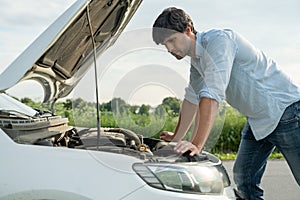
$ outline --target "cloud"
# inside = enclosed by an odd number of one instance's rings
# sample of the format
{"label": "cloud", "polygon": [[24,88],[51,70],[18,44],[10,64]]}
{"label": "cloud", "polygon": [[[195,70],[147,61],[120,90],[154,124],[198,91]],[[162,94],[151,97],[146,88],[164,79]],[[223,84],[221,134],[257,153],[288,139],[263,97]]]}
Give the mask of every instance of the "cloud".
{"label": "cloud", "polygon": [[62,13],[76,0],[51,0],[53,1],[41,0],[38,1],[34,0],[16,0],[12,1],[8,0],[0,0],[1,7],[0,8],[0,73],[39,35]]}
{"label": "cloud", "polygon": [[1,0],[0,3],[1,3],[0,12],[1,14],[0,23],[2,27],[10,27],[17,26],[21,27],[41,25],[45,24],[45,20],[47,22],[50,20],[55,18],[69,6],[75,0],[63,0],[65,1],[57,0],[48,1],[46,0],[38,0],[40,1],[32,0],[16,0],[12,1],[8,0]]}

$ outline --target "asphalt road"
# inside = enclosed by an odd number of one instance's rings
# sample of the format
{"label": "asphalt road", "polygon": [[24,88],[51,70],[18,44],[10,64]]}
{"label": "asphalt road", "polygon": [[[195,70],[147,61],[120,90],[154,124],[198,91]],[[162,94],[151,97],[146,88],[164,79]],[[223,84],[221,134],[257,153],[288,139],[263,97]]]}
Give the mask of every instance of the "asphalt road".
{"label": "asphalt road", "polygon": [[[299,200],[300,198],[300,188],[297,184],[290,170],[286,161],[284,160],[269,160],[267,166],[265,173],[262,180],[262,186],[265,192],[265,200]],[[234,186],[235,187],[232,176],[232,170],[234,162],[235,161],[224,161],[223,163],[228,172],[229,175]]]}

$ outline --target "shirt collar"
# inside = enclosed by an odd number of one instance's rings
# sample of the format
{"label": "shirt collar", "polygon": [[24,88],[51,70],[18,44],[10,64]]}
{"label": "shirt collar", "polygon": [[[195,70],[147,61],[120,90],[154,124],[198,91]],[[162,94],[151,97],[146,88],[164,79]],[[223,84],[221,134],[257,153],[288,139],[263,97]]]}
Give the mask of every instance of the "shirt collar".
{"label": "shirt collar", "polygon": [[195,51],[196,57],[198,60],[201,56],[201,51],[202,47],[201,43],[203,34],[203,32],[199,33],[201,32],[196,32],[196,44]]}

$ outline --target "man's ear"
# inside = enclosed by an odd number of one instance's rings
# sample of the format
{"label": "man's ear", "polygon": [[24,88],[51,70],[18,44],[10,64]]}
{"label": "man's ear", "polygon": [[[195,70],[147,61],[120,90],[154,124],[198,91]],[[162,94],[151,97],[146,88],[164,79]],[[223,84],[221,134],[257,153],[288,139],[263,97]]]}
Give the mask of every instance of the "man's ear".
{"label": "man's ear", "polygon": [[193,34],[192,30],[190,26],[187,26],[186,31],[185,31],[188,36],[191,36],[192,32]]}

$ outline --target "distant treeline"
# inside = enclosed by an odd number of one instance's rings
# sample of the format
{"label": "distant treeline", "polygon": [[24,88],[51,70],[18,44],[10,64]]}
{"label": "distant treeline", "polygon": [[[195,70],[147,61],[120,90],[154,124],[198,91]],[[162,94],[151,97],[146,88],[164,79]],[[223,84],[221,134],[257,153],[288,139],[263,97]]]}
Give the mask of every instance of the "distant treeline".
{"label": "distant treeline", "polygon": [[[138,105],[130,105],[120,98],[115,98],[108,102],[99,105],[101,127],[120,127],[129,129],[146,137],[158,138],[161,130],[174,131],[179,115],[181,100],[174,97],[168,97],[163,100],[161,104],[155,107],[146,104]],[[240,133],[246,121],[245,117],[243,116],[234,109],[225,103],[220,106],[219,113],[206,145],[206,149],[214,153],[228,153],[237,152],[238,147],[240,140]],[[97,125],[96,117],[97,111],[96,103],[92,102],[88,102],[80,98],[75,99],[68,99],[63,102],[56,102],[54,109],[56,115],[60,115],[69,118],[69,125],[80,127],[96,127]],[[50,106],[42,104],[34,101],[29,98],[22,98],[20,101],[31,107],[43,110],[50,110]],[[189,139],[191,137],[192,127],[188,132],[188,133],[185,139]]]}

